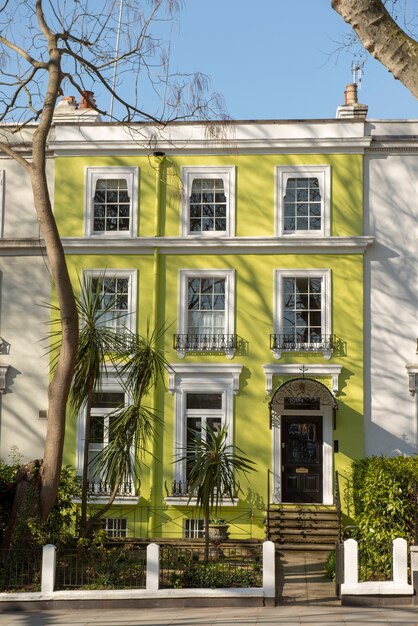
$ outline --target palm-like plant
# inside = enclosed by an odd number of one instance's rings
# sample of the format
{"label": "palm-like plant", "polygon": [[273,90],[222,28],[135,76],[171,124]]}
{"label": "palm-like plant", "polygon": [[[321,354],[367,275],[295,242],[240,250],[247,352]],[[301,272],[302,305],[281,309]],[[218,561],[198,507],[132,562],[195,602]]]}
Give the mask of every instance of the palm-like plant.
{"label": "palm-like plant", "polygon": [[95,458],[94,465],[103,477],[104,481],[111,486],[111,495],[106,505],[102,508],[88,521],[86,533],[91,526],[112,504],[122,482],[129,482],[133,476],[137,480],[141,465],[137,462],[149,449],[148,442],[155,436],[156,428],[160,422],[160,418],[156,411],[144,403],[158,381],[163,379],[168,363],[158,347],[159,339],[166,329],[150,332],[149,327],[146,338],[132,334],[128,343],[118,355],[117,373],[129,399],[128,405],[116,408],[109,416],[109,443]]}
{"label": "palm-like plant", "polygon": [[243,451],[238,447],[227,442],[228,429],[224,426],[217,431],[207,429],[205,440],[197,438],[187,446],[186,455],[182,460],[186,460],[188,471],[189,501],[194,497],[204,516],[205,530],[205,561],[209,555],[209,519],[212,512],[216,512],[225,498],[234,498],[242,490],[236,475],[238,472],[247,473],[255,470],[255,463],[246,457]]}
{"label": "palm-like plant", "polygon": [[75,415],[78,415],[81,409],[85,409],[86,416],[85,425],[85,440],[83,456],[81,508],[81,517],[80,524],[82,530],[86,527],[87,513],[88,471],[88,459],[91,412],[94,392],[99,389],[102,377],[108,365],[114,365],[120,353],[126,351],[126,333],[109,326],[109,322],[121,316],[120,312],[115,314],[116,297],[107,289],[104,274],[93,280],[85,274],[80,282],[81,290],[81,297],[76,298],[80,327],[77,356],[70,393],[70,405]]}

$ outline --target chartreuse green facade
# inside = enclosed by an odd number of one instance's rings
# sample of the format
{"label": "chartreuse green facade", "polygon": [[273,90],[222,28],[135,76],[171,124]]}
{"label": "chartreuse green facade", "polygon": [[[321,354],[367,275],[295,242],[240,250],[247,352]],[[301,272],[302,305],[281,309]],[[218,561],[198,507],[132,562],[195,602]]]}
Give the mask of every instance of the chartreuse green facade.
{"label": "chartreuse green facade", "polygon": [[[156,157],[134,141],[129,147],[86,151],[86,142],[69,154],[57,155],[55,166],[55,214],[65,246],[70,273],[76,290],[80,274],[106,271],[106,276],[120,278],[119,287],[131,312],[129,324],[140,334],[146,334],[147,324],[169,327],[160,343],[172,368],[150,401],[162,417],[162,425],[141,470],[141,483],[120,496],[107,515],[109,533],[148,537],[197,536],[201,530],[200,515],[187,495],[187,470],[178,459],[192,425],[204,432],[225,422],[231,441],[256,463],[256,471],[241,480],[242,492],[216,514],[230,522],[232,538],[264,537],[263,521],[269,502],[305,502],[334,505],[334,471],[348,476],[350,461],[363,455],[363,256],[367,241],[363,234],[363,158],[361,149],[326,148],[272,149],[247,150],[239,138],[230,150],[206,141],[204,149],[173,142]],[[82,417],[68,416],[64,462],[79,467],[83,442]],[[103,391],[117,393],[117,382],[104,381]],[[92,505],[105,500],[102,484]]]}

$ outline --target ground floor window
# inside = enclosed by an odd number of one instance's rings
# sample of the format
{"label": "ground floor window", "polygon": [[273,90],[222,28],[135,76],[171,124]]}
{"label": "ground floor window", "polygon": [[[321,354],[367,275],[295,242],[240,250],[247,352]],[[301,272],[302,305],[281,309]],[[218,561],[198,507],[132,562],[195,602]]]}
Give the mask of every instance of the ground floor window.
{"label": "ground floor window", "polygon": [[204,520],[200,519],[194,519],[184,519],[184,538],[204,538]]}
{"label": "ground floor window", "polygon": [[174,449],[174,469],[172,489],[167,498],[182,498],[186,501],[188,494],[188,486],[187,482],[189,471],[185,457],[185,449],[195,442],[206,440],[209,432],[218,432],[224,425],[227,430],[227,444],[232,444],[234,423],[233,412],[233,397],[239,387],[239,378],[242,368],[240,364],[220,364],[172,364],[169,379],[170,390],[175,396],[174,408],[175,412]]}
{"label": "ground floor window", "polygon": [[128,537],[128,524],[126,518],[106,518],[105,523],[105,527],[106,535],[111,538],[114,537]]}

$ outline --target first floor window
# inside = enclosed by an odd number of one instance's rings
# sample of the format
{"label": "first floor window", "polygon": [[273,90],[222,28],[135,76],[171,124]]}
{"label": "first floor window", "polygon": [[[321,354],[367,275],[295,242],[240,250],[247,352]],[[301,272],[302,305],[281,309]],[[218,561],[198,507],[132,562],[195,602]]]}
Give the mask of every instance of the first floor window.
{"label": "first floor window", "polygon": [[275,332],[272,336],[272,343],[271,347],[276,358],[280,358],[283,352],[310,352],[315,351],[322,352],[328,359],[333,348],[333,337],[331,333],[331,317],[330,270],[302,270],[276,270],[276,309]]}
{"label": "first floor window", "polygon": [[236,337],[234,331],[234,270],[180,270],[179,318],[179,334],[175,335],[174,344],[180,358],[184,357],[187,352],[224,352],[228,358],[232,358],[236,347]]}
{"label": "first floor window", "polygon": [[322,333],[322,285],[323,279],[320,277],[300,277],[294,278],[288,277],[283,279],[283,334],[287,336],[289,340],[299,343],[320,341]]}
{"label": "first floor window", "polygon": [[99,324],[113,329],[118,332],[123,332],[126,328],[134,333],[135,327],[136,283],[136,270],[128,270],[85,270],[86,278],[85,285],[90,288],[92,297],[98,297],[99,310],[103,312],[99,320]]}
{"label": "first floor window", "polygon": [[188,324],[187,330],[188,334],[202,334],[207,333],[214,334],[225,333],[225,278],[196,277],[188,279]]}

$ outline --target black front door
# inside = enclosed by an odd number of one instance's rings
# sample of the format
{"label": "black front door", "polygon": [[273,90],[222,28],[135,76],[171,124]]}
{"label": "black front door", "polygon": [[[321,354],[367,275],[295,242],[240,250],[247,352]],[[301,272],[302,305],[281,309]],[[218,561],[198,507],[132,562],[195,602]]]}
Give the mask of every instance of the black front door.
{"label": "black front door", "polygon": [[282,416],[281,436],[282,446],[282,502],[321,503],[323,498],[323,473],[322,450],[323,445],[322,432],[322,416],[313,417],[301,416],[292,417],[288,416]]}

